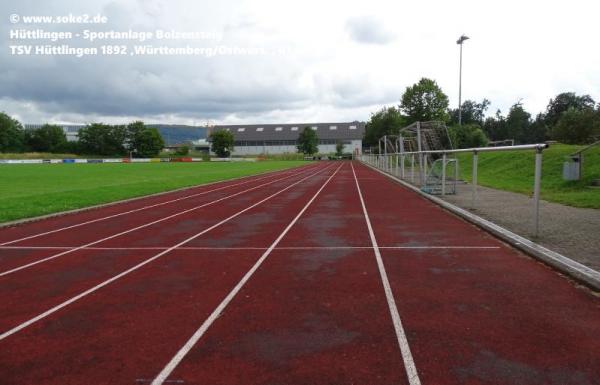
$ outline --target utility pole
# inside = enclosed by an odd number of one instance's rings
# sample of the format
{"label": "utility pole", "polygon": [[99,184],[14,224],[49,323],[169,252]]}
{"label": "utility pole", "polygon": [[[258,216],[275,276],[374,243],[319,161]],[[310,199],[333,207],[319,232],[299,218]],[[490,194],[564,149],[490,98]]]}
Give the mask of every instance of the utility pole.
{"label": "utility pole", "polygon": [[464,41],[468,40],[470,38],[463,34],[456,42],[460,47],[459,71],[459,95],[458,118],[458,124],[462,126],[462,55],[463,45]]}

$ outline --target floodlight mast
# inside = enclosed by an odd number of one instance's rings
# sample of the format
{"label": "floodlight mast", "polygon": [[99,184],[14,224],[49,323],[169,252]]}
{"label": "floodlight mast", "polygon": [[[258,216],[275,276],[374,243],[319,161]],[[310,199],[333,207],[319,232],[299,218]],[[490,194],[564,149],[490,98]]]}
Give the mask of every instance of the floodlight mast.
{"label": "floodlight mast", "polygon": [[459,126],[462,125],[462,52],[463,44],[467,39],[468,41],[469,37],[463,34],[459,38],[456,43],[461,46],[460,47],[459,72],[459,95],[458,118],[458,122]]}

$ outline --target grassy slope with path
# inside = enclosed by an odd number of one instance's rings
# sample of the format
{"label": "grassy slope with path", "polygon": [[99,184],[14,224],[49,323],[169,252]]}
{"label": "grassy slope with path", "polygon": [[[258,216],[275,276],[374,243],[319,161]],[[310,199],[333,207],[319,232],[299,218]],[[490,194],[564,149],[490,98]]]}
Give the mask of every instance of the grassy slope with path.
{"label": "grassy slope with path", "polygon": [[279,170],[301,165],[307,163],[300,161],[263,161],[265,162],[205,163],[148,163],[126,164],[50,164],[28,165],[0,165],[0,222],[4,222],[69,210],[196,185],[269,171]]}
{"label": "grassy slope with path", "polygon": [[[578,146],[555,144],[543,152],[542,185],[542,199],[577,207],[600,208],[600,189],[589,188],[592,179],[600,179],[600,147],[595,147],[584,153],[584,178],[580,181],[563,181],[562,176],[563,163],[568,155],[573,153],[584,146]],[[532,194],[534,173],[534,151],[511,151],[509,152],[480,153],[478,167],[478,183],[484,186],[525,194]],[[472,173],[472,154],[459,154],[462,177],[470,182]]]}

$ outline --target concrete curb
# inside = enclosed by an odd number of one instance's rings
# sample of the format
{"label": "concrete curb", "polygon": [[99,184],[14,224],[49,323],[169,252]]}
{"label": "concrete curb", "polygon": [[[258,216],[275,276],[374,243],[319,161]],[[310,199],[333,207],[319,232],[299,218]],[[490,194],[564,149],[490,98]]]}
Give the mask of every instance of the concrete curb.
{"label": "concrete curb", "polygon": [[366,163],[361,163],[367,166],[396,182],[408,188],[452,213],[474,224],[498,238],[506,242],[512,246],[529,255],[595,290],[600,291],[600,272],[590,268],[563,255],[546,248],[532,241],[510,231],[492,222],[482,218],[470,212],[434,196],[424,193],[418,188],[392,175],[378,169]]}
{"label": "concrete curb", "polygon": [[301,165],[295,167],[273,171],[269,171],[243,176],[232,178],[190,186],[175,189],[156,193],[149,194],[101,204],[65,211],[58,212],[35,217],[26,218],[8,222],[0,223],[0,229],[17,226],[29,223],[66,215],[78,213],[111,206],[129,202],[146,198],[149,198],[192,189],[202,186],[208,186],[219,183],[234,181],[242,179],[274,173],[287,170],[291,170],[307,166],[305,165]]}

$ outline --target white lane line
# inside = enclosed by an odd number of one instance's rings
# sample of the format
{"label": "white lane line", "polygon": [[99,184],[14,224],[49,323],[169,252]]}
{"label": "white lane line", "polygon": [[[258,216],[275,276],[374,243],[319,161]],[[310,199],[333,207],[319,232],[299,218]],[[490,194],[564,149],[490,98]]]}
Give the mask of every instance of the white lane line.
{"label": "white lane line", "polygon": [[194,235],[188,238],[168,249],[112,277],[73,297],[22,323],[0,335],[0,341],[41,320],[86,296],[135,271],[183,245],[218,227],[227,222],[252,209],[295,186],[312,177],[326,170],[330,169],[330,167],[326,167],[297,181],[259,201],[247,207]]}
{"label": "white lane line", "polygon": [[[55,229],[48,231],[1,243],[0,246],[10,245],[15,243],[51,234],[58,232],[75,228],[94,223],[114,218],[133,213],[173,203],[218,191],[225,189],[258,181],[271,177],[277,173],[284,175],[291,173],[289,171],[281,172],[282,170],[268,173],[268,175],[229,185],[205,191],[155,204],[144,206],[140,208],[134,209],[111,215],[87,221],[76,224]],[[220,181],[215,183],[225,183],[228,181]],[[242,177],[245,178],[252,178],[252,176]],[[144,197],[140,197],[141,200]],[[310,169],[314,167],[309,167]]]}
{"label": "white lane line", "polygon": [[392,290],[387,275],[380,251],[371,223],[358,180],[352,162],[351,164],[352,172],[354,176],[357,189],[368,230],[385,293],[401,353],[404,363],[406,372],[410,385],[420,385],[421,383],[418,374],[410,348],[393,295]]}
{"label": "white lane line", "polygon": [[[47,246],[13,246],[1,247],[0,245],[0,250],[69,250],[77,248],[80,250],[93,250],[97,251],[108,250],[142,251],[147,250],[164,250],[170,248],[170,246],[144,247],[85,247]],[[379,249],[402,250],[418,250],[422,249],[429,250],[431,249],[436,250],[491,250],[500,249],[500,246],[379,246]],[[323,249],[327,250],[364,249],[373,249],[372,245],[368,246],[278,246],[277,250],[318,250]],[[265,250],[269,247],[205,247],[199,246],[197,247],[182,247],[176,249],[178,250]]]}
{"label": "white lane line", "polygon": [[305,172],[300,172],[300,173],[277,179],[236,193],[232,194],[226,196],[210,202],[190,208],[162,218],[124,231],[112,235],[62,252],[9,270],[0,272],[0,277],[2,277],[28,268],[60,257],[82,249],[124,235],[179,216],[214,204],[263,187],[304,173]]}
{"label": "white lane line", "polygon": [[306,204],[265,252],[262,255],[253,266],[223,300],[198,329],[182,347],[170,361],[155,378],[151,385],[157,385],[162,384],[167,381],[167,378],[213,323],[221,314],[234,297],[242,288],[264,261],[293,226],[337,173],[343,164],[341,164]]}

